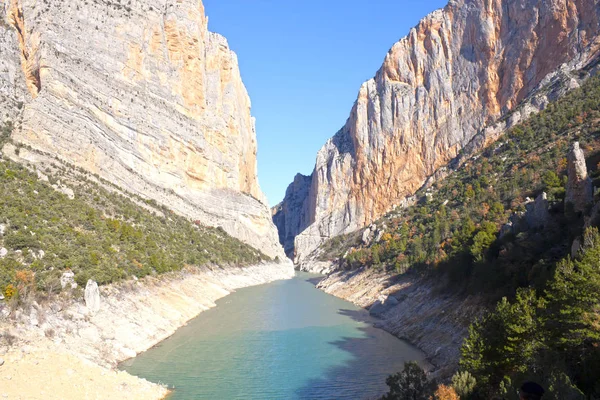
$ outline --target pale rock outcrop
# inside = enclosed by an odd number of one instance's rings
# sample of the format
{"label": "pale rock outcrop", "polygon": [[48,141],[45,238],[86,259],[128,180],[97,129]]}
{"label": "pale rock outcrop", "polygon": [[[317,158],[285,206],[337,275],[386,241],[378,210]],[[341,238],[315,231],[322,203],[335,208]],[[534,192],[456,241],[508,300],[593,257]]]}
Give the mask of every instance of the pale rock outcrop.
{"label": "pale rock outcrop", "polygon": [[567,157],[568,165],[568,178],[565,199],[565,207],[573,206],[573,211],[577,213],[582,212],[586,212],[586,209],[593,204],[593,185],[591,179],[588,175],[584,152],[580,147],[579,142],[575,142],[572,147]]}
{"label": "pale rock outcrop", "polygon": [[229,48],[225,38],[208,30],[208,22],[202,2],[197,0],[142,0],[125,4],[95,0],[84,3],[73,0],[4,0],[0,5],[0,112],[16,123],[12,138],[48,155],[50,162],[55,162],[54,157],[93,173],[126,190],[165,205],[176,212],[207,225],[220,226],[228,232],[273,257],[283,255],[266,200],[257,181],[255,121],[250,112],[251,103],[241,79],[236,56]]}
{"label": "pale rock outcrop", "polygon": [[535,201],[528,202],[525,206],[526,208],[525,219],[529,228],[537,229],[542,228],[546,226],[550,223],[551,219],[549,211],[549,203],[547,199],[547,194],[544,192],[536,197]]}
{"label": "pale rock outcrop", "polygon": [[2,247],[1,249],[0,247],[0,258],[4,258],[8,254],[8,250],[6,248]]}
{"label": "pale rock outcrop", "polygon": [[[599,50],[600,10],[595,0],[564,1],[560,0],[452,0],[446,7],[427,16],[390,50],[375,77],[363,84],[346,124],[318,153],[309,189],[302,202],[299,191],[287,191],[294,197],[293,204],[286,197],[280,209],[288,214],[277,216],[278,227],[284,220],[286,229],[284,244],[287,249],[294,247],[296,261],[301,261],[325,239],[367,226],[417,190],[436,172],[458,156],[461,149],[479,149],[499,137],[505,130],[546,106],[557,92],[578,85],[570,71],[583,69],[591,72]],[[291,235],[289,220],[293,220],[295,232]]]}
{"label": "pale rock outcrop", "polygon": [[57,183],[52,185],[52,188],[57,191],[65,195],[70,199],[74,199],[74,193],[73,189],[72,189],[58,181]]}
{"label": "pale rock outcrop", "polygon": [[90,279],[87,283],[85,289],[84,296],[85,302],[87,309],[93,313],[99,312],[100,308],[100,294],[98,284],[94,281]]}
{"label": "pale rock outcrop", "polygon": [[72,271],[68,270],[70,271],[66,271],[62,274],[60,280],[62,290],[63,289],[68,286],[73,289],[77,287],[77,284],[74,279],[75,274]]}
{"label": "pale rock outcrop", "polygon": [[374,233],[371,228],[373,227],[369,227],[365,229],[362,234],[361,240],[363,244],[368,246],[371,242],[373,237],[373,233]]}

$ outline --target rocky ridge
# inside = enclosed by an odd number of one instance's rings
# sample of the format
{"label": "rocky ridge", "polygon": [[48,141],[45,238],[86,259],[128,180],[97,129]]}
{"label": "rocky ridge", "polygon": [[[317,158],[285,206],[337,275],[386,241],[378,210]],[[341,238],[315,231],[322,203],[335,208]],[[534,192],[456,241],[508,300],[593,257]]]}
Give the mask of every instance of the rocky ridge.
{"label": "rocky ridge", "polygon": [[314,173],[309,177],[297,177],[289,188],[283,203],[274,210],[274,220],[287,253],[300,263],[327,238],[356,230],[369,224],[411,195],[453,159],[460,161],[461,149],[477,149],[489,143],[533,112],[544,109],[553,94],[547,87],[559,81],[562,87],[577,86],[577,75],[571,72],[594,68],[599,49],[600,11],[593,0],[566,2],[556,0],[534,1],[501,0],[489,2],[481,0],[452,0],[446,7],[427,16],[404,38],[393,46],[375,77],[363,84],[346,125],[318,152]]}
{"label": "rocky ridge", "polygon": [[266,201],[257,180],[255,123],[250,113],[251,102],[241,79],[237,59],[222,36],[208,31],[208,21],[201,1],[138,0],[127,3],[93,0],[85,4],[75,1],[6,0],[0,6],[0,112],[16,124],[12,140],[89,171],[131,192],[166,205],[181,214],[207,225],[223,227],[227,232],[273,257],[283,255]]}

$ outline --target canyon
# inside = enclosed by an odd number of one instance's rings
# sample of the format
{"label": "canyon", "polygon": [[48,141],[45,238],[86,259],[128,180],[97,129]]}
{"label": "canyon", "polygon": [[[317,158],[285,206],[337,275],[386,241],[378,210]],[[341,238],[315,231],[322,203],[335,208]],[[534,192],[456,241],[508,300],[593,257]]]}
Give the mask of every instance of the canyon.
{"label": "canyon", "polygon": [[[18,337],[18,346],[0,349],[7,365],[0,369],[0,379],[9,381],[7,392],[15,397],[24,386],[40,391],[27,376],[34,370],[41,378],[57,364],[73,363],[84,376],[84,390],[97,390],[101,385],[128,387],[127,398],[162,398],[167,389],[111,370],[117,363],[149,349],[235,289],[293,278],[292,258],[298,269],[325,274],[317,288],[367,309],[380,320],[375,325],[419,347],[434,366],[434,378],[448,379],[456,370],[469,325],[491,305],[485,295],[445,292],[422,276],[400,273],[405,265],[375,262],[357,267],[343,258],[381,241],[392,218],[378,221],[390,211],[415,204],[417,191],[442,181],[513,127],[548,107],[551,102],[581,85],[600,68],[600,5],[597,0],[451,0],[446,7],[427,16],[389,51],[376,75],[362,85],[346,123],[318,152],[312,175],[296,175],[281,203],[270,209],[257,178],[257,139],[250,99],[241,78],[237,59],[224,37],[209,31],[203,3],[196,0],[107,1],[5,0],[0,6],[0,113],[14,128],[1,156],[23,165],[40,180],[49,180],[41,171],[60,173],[66,168],[79,172],[110,191],[121,193],[150,212],[160,210],[160,217],[168,220],[171,212],[185,217],[197,230],[203,225],[218,227],[268,256],[274,261],[246,267],[234,265],[215,266],[212,260],[202,267],[186,266],[180,273],[152,271],[142,279],[127,274],[119,282],[100,286],[101,304],[87,305],[75,289],[14,309],[0,299],[0,338]],[[573,202],[575,211],[583,213],[594,205],[594,188],[578,141],[566,159],[569,169],[565,203]],[[358,239],[333,259],[320,258],[326,240],[345,234],[355,234]],[[523,215],[548,220],[550,203],[545,193],[524,204]],[[62,178],[54,189],[72,199],[71,182]],[[63,387],[73,376],[68,370],[56,375]],[[30,268],[33,264],[21,257],[19,267]],[[453,243],[436,241],[435,250]],[[66,393],[64,398],[80,398],[80,393]],[[122,217],[102,214],[102,219]]]}
{"label": "canyon", "polygon": [[204,225],[217,226],[273,258],[283,256],[265,197],[257,180],[255,121],[250,112],[251,102],[241,79],[236,55],[229,48],[225,38],[208,30],[208,22],[202,2],[189,0],[175,2],[156,0],[128,3],[95,0],[83,5],[76,1],[60,1],[8,0],[0,5],[0,112],[15,125],[12,141],[43,153],[49,159],[82,168],[132,193],[167,206],[174,211]]}
{"label": "canyon", "polygon": [[[564,1],[478,0],[452,0],[446,7],[427,16],[390,50],[376,76],[363,84],[346,123],[318,152],[313,173],[309,176],[298,175],[288,189],[283,202],[272,209],[273,219],[279,230],[279,238],[288,256],[302,264],[326,239],[365,227],[395,207],[409,203],[411,195],[426,183],[445,175],[448,164],[461,156],[463,149],[480,148],[498,138],[500,134],[547,105],[550,100],[544,91],[551,80],[562,80],[568,87],[573,77],[572,72],[592,67],[600,48],[600,10],[595,0]],[[535,101],[528,101],[536,94]],[[527,107],[518,109],[525,102]]]}

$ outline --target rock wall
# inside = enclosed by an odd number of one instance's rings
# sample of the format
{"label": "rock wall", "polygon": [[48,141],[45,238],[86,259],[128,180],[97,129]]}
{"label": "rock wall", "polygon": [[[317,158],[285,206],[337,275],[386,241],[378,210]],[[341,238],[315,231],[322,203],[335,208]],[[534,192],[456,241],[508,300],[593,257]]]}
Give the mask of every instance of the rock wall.
{"label": "rock wall", "polygon": [[4,0],[0,6],[0,112],[18,124],[13,139],[90,171],[130,191],[168,206],[177,212],[208,225],[221,226],[228,232],[271,256],[283,256],[267,204],[257,180],[255,123],[250,113],[251,103],[240,76],[237,59],[222,36],[209,32],[202,2],[195,0],[135,0],[128,2],[97,0],[86,2],[71,0]]}
{"label": "rock wall", "polygon": [[492,139],[500,134],[494,127],[506,128],[545,106],[545,102],[534,104],[522,115],[513,116],[508,123],[495,124],[536,91],[542,90],[550,75],[561,74],[568,79],[570,72],[587,67],[599,53],[600,7],[597,0],[451,0],[446,7],[427,16],[390,50],[375,77],[363,84],[346,125],[318,151],[314,173],[303,185],[291,184],[283,202],[275,212],[274,221],[286,233],[282,236],[284,247],[300,262],[326,238],[358,229],[374,221],[421,187],[429,177],[456,157],[466,145],[487,127],[494,130]]}
{"label": "rock wall", "polygon": [[592,181],[588,174],[585,155],[578,142],[574,142],[567,156],[568,163],[567,167],[568,173],[568,178],[565,197],[565,209],[572,207],[572,211],[578,213],[585,213],[593,206],[594,196],[593,192],[594,190]]}

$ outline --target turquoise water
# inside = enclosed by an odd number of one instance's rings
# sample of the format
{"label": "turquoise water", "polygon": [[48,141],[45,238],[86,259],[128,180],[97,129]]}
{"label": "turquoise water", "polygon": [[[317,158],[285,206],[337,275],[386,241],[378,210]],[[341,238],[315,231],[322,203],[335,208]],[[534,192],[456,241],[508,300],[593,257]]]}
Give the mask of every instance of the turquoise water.
{"label": "turquoise water", "polygon": [[135,375],[176,388],[169,399],[355,399],[374,398],[386,392],[385,377],[402,369],[404,360],[422,360],[423,356],[419,351],[381,330],[373,328],[367,312],[347,302],[326,294],[315,288],[309,274],[299,274],[295,279],[242,289],[218,301],[217,307],[202,313],[168,339],[143,354],[122,364],[121,368]]}

